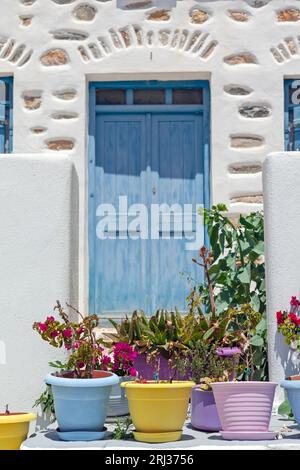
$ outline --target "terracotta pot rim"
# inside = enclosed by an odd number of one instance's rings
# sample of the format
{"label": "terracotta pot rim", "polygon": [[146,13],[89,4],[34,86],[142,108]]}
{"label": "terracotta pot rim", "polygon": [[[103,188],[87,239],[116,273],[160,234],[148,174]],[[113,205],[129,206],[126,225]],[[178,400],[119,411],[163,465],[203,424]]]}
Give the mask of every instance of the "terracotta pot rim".
{"label": "terracotta pot rim", "polygon": [[[111,372],[107,371],[94,371],[97,372],[101,372],[105,375],[101,377],[86,378],[68,377],[60,375],[60,376],[56,375],[53,373],[48,374],[45,379],[45,383],[49,385],[68,387],[86,388],[87,387],[98,387],[114,385],[119,383],[119,377],[115,374]],[[66,371],[64,375],[67,373]]]}

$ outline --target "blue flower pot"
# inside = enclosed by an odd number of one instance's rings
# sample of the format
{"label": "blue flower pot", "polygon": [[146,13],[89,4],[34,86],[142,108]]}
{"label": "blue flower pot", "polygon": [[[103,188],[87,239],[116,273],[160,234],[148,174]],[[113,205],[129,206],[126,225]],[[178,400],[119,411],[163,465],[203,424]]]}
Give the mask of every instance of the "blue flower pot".
{"label": "blue flower pot", "polygon": [[60,432],[86,431],[91,432],[98,432],[103,430],[107,413],[109,397],[111,392],[112,386],[119,382],[119,378],[113,373],[101,371],[94,371],[93,378],[89,379],[84,379],[72,378],[72,373],[65,373],[59,377],[48,373],[45,382],[51,386],[54,399],[55,412]]}
{"label": "blue flower pot", "polygon": [[285,389],[287,393],[288,399],[292,409],[294,417],[295,417],[298,427],[300,427],[300,381],[298,380],[285,380],[281,383],[281,387]]}

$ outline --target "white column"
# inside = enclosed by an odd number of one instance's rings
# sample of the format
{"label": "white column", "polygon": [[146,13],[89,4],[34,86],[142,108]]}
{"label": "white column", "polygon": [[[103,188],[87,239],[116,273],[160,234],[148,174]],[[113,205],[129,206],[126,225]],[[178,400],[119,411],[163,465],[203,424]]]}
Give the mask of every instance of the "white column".
{"label": "white column", "polygon": [[[300,152],[282,152],[269,155],[264,162],[263,173],[264,199],[265,225],[266,265],[267,306],[268,328],[268,349],[270,380],[280,383],[285,376],[300,372],[293,368],[290,358],[290,352],[281,334],[277,334],[276,311],[289,308],[289,302],[291,295],[300,295]],[[275,407],[279,405],[283,398],[283,389],[278,388],[275,403]]]}
{"label": "white column", "polygon": [[12,411],[30,411],[34,402],[44,388],[43,380],[49,369],[48,361],[63,358],[62,351],[52,348],[42,340],[32,328],[33,321],[43,320],[51,312],[56,300],[72,302],[76,305],[77,299],[77,208],[78,190],[72,162],[66,155],[0,155],[0,354],[0,413],[7,402]]}

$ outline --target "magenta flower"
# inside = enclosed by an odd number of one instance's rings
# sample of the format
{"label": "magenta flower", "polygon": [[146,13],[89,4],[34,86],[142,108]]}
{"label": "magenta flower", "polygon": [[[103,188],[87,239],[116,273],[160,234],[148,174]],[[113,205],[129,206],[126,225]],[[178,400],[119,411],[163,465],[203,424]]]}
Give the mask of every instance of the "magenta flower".
{"label": "magenta flower", "polygon": [[47,331],[48,330],[48,326],[44,323],[39,323],[38,325],[40,329],[43,333]]}
{"label": "magenta flower", "polygon": [[55,321],[55,318],[53,316],[49,316],[49,318],[48,316],[46,321],[49,323],[51,323]]}
{"label": "magenta flower", "polygon": [[293,307],[297,308],[300,304],[300,303],[296,296],[292,296],[291,298],[290,305]]}
{"label": "magenta flower", "polygon": [[85,367],[85,363],[83,362],[79,362],[78,365],[79,368],[81,369]]}
{"label": "magenta flower", "polygon": [[59,336],[59,332],[57,330],[53,330],[55,331],[51,332],[51,337],[53,338],[57,338],[55,337]]}
{"label": "magenta flower", "polygon": [[63,336],[66,338],[71,338],[73,333],[71,329],[69,328],[65,330],[63,330]]}
{"label": "magenta flower", "polygon": [[102,357],[102,361],[103,365],[107,365],[110,364],[111,360],[112,359],[108,356],[105,355]]}
{"label": "magenta flower", "polygon": [[129,371],[130,375],[130,376],[134,377],[138,374],[137,373],[136,369],[132,368],[131,367]]}

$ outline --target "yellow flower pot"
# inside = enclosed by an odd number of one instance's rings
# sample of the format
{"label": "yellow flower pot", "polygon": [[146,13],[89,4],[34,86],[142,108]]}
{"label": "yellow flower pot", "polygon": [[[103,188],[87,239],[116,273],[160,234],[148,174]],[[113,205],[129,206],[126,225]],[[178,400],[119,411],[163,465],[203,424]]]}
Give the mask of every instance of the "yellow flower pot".
{"label": "yellow flower pot", "polygon": [[129,404],[129,409],[135,429],[134,436],[136,440],[143,442],[157,443],[162,442],[168,442],[180,440],[182,433],[182,428],[186,418],[191,390],[195,384],[192,382],[175,382],[171,383],[163,382],[158,383],[154,382],[149,382],[144,384],[135,382],[122,383],[121,386],[125,388]]}
{"label": "yellow flower pot", "polygon": [[29,413],[12,413],[7,415],[0,414],[0,450],[19,450],[22,443],[27,438],[29,427],[30,421],[36,420],[36,415]]}

